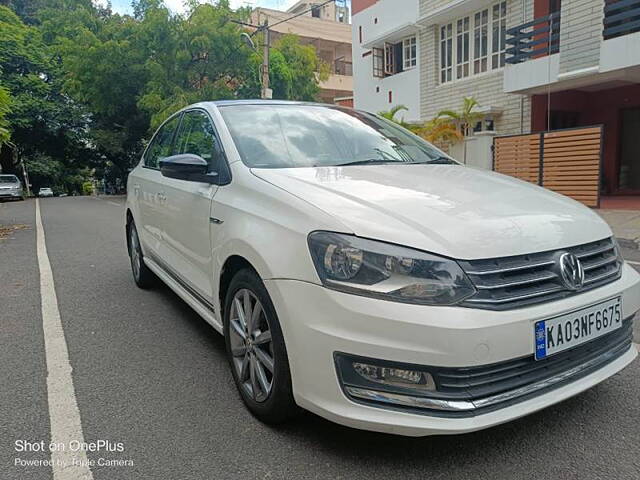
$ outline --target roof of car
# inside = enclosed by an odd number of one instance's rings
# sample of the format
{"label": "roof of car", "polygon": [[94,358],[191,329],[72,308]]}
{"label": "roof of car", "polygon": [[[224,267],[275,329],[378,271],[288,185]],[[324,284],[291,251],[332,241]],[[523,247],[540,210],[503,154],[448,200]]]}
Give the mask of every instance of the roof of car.
{"label": "roof of car", "polygon": [[268,105],[310,105],[328,107],[336,107],[337,105],[323,103],[299,101],[279,100],[251,99],[244,99],[242,100],[221,100],[201,103],[211,103],[217,106],[238,105],[255,105],[259,104]]}

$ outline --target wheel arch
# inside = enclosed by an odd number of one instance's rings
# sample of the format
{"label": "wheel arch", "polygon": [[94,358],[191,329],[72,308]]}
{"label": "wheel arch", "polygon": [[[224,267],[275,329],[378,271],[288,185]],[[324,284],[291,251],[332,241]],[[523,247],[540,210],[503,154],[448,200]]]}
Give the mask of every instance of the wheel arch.
{"label": "wheel arch", "polygon": [[225,300],[228,289],[232,280],[236,273],[244,269],[248,269],[254,271],[261,279],[262,277],[258,271],[248,259],[241,255],[233,254],[228,256],[223,264],[218,277],[218,299],[220,307],[220,318],[223,319]]}

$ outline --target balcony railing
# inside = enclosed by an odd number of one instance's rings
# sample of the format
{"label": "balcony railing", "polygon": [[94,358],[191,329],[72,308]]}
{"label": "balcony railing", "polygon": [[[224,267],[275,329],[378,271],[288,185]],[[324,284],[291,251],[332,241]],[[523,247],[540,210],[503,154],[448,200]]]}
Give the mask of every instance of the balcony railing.
{"label": "balcony railing", "polygon": [[532,58],[535,58],[559,52],[560,30],[560,12],[555,12],[546,16],[535,19],[531,21],[509,29],[506,32],[507,36],[506,43],[508,47],[506,50],[506,62],[512,64],[524,62]]}
{"label": "balcony railing", "polygon": [[334,60],[334,68],[332,73],[338,74],[339,75],[352,76],[353,74],[352,66],[352,62],[347,61],[340,59]]}
{"label": "balcony railing", "polygon": [[606,0],[604,10],[604,28],[603,35],[605,40],[621,36],[640,31],[640,0]]}

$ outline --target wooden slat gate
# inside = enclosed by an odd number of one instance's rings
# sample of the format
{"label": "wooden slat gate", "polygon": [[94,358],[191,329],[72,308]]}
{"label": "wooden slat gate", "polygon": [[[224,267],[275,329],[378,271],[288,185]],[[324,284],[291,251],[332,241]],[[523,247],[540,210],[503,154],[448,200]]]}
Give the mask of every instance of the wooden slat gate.
{"label": "wooden slat gate", "polygon": [[498,137],[494,138],[494,170],[498,172],[540,185],[575,199],[591,207],[598,207],[603,138],[602,126],[549,131],[533,134]]}

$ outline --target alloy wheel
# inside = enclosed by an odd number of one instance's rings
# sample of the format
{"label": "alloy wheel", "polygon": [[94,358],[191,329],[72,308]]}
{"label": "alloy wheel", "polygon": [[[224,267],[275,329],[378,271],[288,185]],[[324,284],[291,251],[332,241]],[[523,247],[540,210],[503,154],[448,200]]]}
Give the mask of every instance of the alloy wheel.
{"label": "alloy wheel", "polygon": [[268,319],[262,304],[254,294],[248,289],[239,289],[234,295],[230,311],[229,339],[233,358],[233,364],[237,374],[239,382],[246,393],[257,402],[264,402],[268,397],[273,387],[274,359],[271,331]]}
{"label": "alloy wheel", "polygon": [[137,234],[135,227],[131,226],[130,229],[130,247],[131,263],[134,277],[138,279],[140,278],[141,264],[141,257],[139,240]]}

